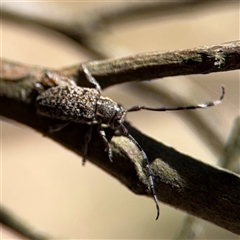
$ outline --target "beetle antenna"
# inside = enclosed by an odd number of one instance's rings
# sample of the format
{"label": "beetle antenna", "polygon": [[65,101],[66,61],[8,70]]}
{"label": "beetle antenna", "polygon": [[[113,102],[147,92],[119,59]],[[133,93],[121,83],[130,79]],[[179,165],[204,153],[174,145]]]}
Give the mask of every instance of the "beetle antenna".
{"label": "beetle antenna", "polygon": [[187,110],[201,108],[205,108],[217,105],[221,103],[222,99],[223,99],[225,94],[225,90],[224,86],[220,86],[222,87],[222,91],[221,95],[218,100],[206,102],[206,103],[199,104],[186,106],[174,107],[166,107],[154,108],[143,106],[139,106],[141,105],[134,106],[128,109],[127,108],[127,112],[139,111],[142,110],[159,111],[168,111],[183,110]]}
{"label": "beetle antenna", "polygon": [[122,124],[120,124],[120,130],[124,136],[128,137],[138,148],[140,151],[143,157],[143,169],[145,169],[145,173],[148,179],[149,185],[150,186],[148,186],[154,200],[156,207],[157,213],[156,220],[159,218],[160,212],[157,195],[155,189],[154,179],[154,175],[150,167],[149,161],[147,156],[145,152],[140,145],[133,137],[134,136],[130,135],[126,127]]}
{"label": "beetle antenna", "polygon": [[143,165],[144,163],[143,170],[144,168],[146,170],[146,174],[148,178],[149,184],[149,188],[150,190],[155,203],[157,212],[156,220],[158,219],[160,214],[160,210],[158,202],[158,200],[155,189],[154,183],[154,179],[152,171],[150,167],[149,161],[147,156],[146,154],[138,142],[128,133],[127,137],[138,147],[141,152],[141,153],[143,157]]}

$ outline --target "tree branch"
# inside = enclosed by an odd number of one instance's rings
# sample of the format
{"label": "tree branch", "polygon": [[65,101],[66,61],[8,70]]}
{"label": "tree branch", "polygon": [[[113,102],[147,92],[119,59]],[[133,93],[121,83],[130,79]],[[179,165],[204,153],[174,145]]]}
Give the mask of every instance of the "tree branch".
{"label": "tree branch", "polygon": [[[190,157],[180,153],[146,136],[126,123],[128,130],[143,148],[148,156],[155,179],[157,195],[161,201],[194,215],[209,221],[237,234],[240,234],[240,178],[233,173],[210,166]],[[84,136],[88,129],[88,125],[72,123],[60,131],[51,133],[48,130],[50,126],[54,125],[60,121],[41,116],[36,112],[35,99],[38,94],[36,86],[42,82],[45,69],[13,63],[3,60],[1,65],[0,98],[0,114],[5,117],[20,122],[33,128],[78,154],[82,155],[84,147]],[[130,189],[137,194],[151,196],[147,188],[147,179],[142,169],[142,157],[137,148],[128,138],[113,136],[112,130],[108,129],[107,136],[111,141],[114,163],[109,162],[108,155],[104,151],[104,145],[95,128],[89,148],[88,159],[95,164],[116,178]],[[116,60],[100,61],[88,63],[88,66],[102,86],[106,87],[112,84],[128,81],[131,77],[135,80],[144,80],[139,72],[143,73],[146,78],[157,78],[168,74],[158,70],[157,66],[161,68],[163,62],[171,62],[165,52],[163,59],[160,54],[146,54],[138,55],[137,60],[132,57]],[[220,48],[225,50],[225,63],[222,67],[222,58],[206,60],[204,67],[199,67],[202,63],[199,59],[189,63],[195,64],[205,73],[212,71],[230,70],[239,68],[239,63],[229,64],[229,58],[234,61],[239,58],[239,42],[225,44]],[[75,66],[56,71],[57,74],[72,77],[80,83],[84,81],[80,65]],[[180,70],[176,66],[183,68],[185,73],[191,73],[190,67],[185,67],[173,61],[172,74],[180,74]],[[235,52],[228,53],[235,45]],[[188,60],[179,62],[189,64]],[[169,56],[176,56],[171,51]],[[143,72],[144,68],[149,74]],[[146,61],[136,61],[141,59]],[[158,58],[160,63],[156,62]],[[179,59],[187,59],[182,57]],[[216,67],[215,63],[219,63]],[[133,64],[130,59],[136,64]]]}
{"label": "tree branch", "polygon": [[[165,52],[153,52],[134,55],[128,57],[104,60],[94,61],[89,62],[87,66],[92,75],[98,80],[103,89],[116,84],[133,81],[141,81],[172,76],[198,74],[207,74],[215,72],[222,72],[240,69],[240,40],[216,45],[199,47],[191,49],[167,51]],[[80,64],[62,69],[61,70],[66,76],[74,78],[79,83],[83,84],[82,79],[84,79]]]}
{"label": "tree branch", "polygon": [[[237,118],[234,122],[229,138],[226,144],[224,154],[219,162],[219,167],[223,167],[236,173],[237,171],[239,174],[239,166],[240,138],[240,119],[238,116]],[[184,239],[191,238],[189,239],[201,238],[201,235],[205,227],[203,226],[207,223],[196,217],[187,214],[182,225],[178,232],[173,239]],[[236,169],[234,164],[235,162],[237,166],[237,168]]]}

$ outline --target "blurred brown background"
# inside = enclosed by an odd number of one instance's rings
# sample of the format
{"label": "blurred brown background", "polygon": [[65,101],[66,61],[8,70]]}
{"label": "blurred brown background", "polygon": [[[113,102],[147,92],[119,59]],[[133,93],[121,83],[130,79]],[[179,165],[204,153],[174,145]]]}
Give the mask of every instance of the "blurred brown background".
{"label": "blurred brown background", "polygon": [[[81,159],[56,143],[42,136],[33,130],[14,122],[3,119],[1,126],[2,152],[1,189],[3,204],[28,222],[47,233],[59,238],[80,239],[171,239],[181,227],[185,214],[161,203],[161,215],[159,220],[155,222],[155,208],[152,199],[135,195],[110,176],[95,166],[88,162],[85,167],[81,167]],[[116,40],[132,53],[139,53],[151,51],[179,49],[222,43],[239,39],[239,1],[234,4],[221,4],[188,12],[183,14],[167,15],[161,18],[156,17],[119,24],[113,24],[107,29],[110,41]],[[89,60],[93,60],[74,42],[58,33],[40,27],[2,20],[2,41],[1,56],[18,62],[57,68]],[[182,113],[152,113],[143,111],[127,115],[128,120],[148,135],[182,152],[215,165],[220,156],[214,155],[180,117]],[[239,113],[239,71],[231,72],[170,78],[148,83],[161,88],[161,84],[183,84],[188,79],[199,82],[203,89],[209,93],[209,99],[216,99],[220,93],[220,85],[224,84],[226,88],[226,97],[221,105],[217,107],[219,116],[223,121],[222,132],[226,140],[231,128],[232,122]],[[156,102],[151,94],[143,97],[125,84],[107,89],[103,94],[128,107],[139,103],[154,106],[161,106],[162,102]],[[110,9],[124,3],[98,2],[61,3],[56,1],[55,3],[33,3],[41,15],[41,7],[61,7],[69,11],[79,12],[79,15],[86,14],[89,10],[98,12],[100,8]],[[202,237],[206,239],[237,239],[236,235],[207,223],[205,232]],[[22,239],[3,227],[2,239]],[[11,3],[25,8],[27,3]],[[202,112],[211,117],[211,109]],[[121,56],[125,55],[124,48]]]}

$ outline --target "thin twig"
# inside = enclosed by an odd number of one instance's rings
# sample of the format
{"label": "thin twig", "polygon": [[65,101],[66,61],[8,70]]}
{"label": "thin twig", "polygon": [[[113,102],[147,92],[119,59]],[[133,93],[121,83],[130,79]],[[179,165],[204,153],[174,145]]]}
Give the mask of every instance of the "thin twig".
{"label": "thin twig", "polygon": [[[231,42],[208,46],[199,47],[191,49],[166,51],[151,52],[133,55],[127,57],[96,61],[92,61],[86,64],[90,72],[99,82],[103,89],[112,85],[126,82],[150,80],[164,77],[184,75],[199,74],[207,74],[217,72],[222,72],[240,69],[240,41],[233,41]],[[64,74],[81,81],[83,78],[83,72],[80,65],[77,65],[61,69],[64,73]]]}
{"label": "thin twig", "polygon": [[[226,145],[224,149],[224,153],[221,158],[219,162],[219,165],[225,168],[230,169],[233,171],[238,173],[240,172],[240,127],[240,117],[237,117],[235,121],[233,123],[232,129],[229,135]],[[233,169],[236,164],[236,168],[235,171]]]}
{"label": "thin twig", "polygon": [[18,235],[19,234],[24,237],[33,240],[42,240],[53,239],[52,237],[48,236],[47,236],[39,231],[38,231],[29,225],[14,214],[1,205],[0,212],[0,221],[1,223],[15,231]]}

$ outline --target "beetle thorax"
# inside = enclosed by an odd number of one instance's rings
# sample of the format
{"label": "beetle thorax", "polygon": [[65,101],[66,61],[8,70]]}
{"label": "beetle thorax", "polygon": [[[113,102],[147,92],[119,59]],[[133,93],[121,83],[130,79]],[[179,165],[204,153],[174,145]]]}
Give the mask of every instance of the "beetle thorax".
{"label": "beetle thorax", "polygon": [[105,124],[108,126],[113,129],[118,129],[123,122],[124,122],[126,114],[126,109],[125,111],[124,107],[117,103],[107,97],[103,97],[101,96],[97,102],[97,106],[96,111],[97,120],[103,124]]}

